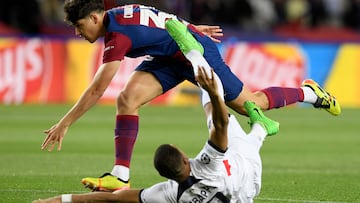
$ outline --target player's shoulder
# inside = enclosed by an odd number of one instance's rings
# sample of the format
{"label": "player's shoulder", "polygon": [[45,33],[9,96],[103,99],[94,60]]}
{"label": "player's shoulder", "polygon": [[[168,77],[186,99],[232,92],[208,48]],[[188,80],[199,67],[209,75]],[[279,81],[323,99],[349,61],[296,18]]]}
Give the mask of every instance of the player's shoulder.
{"label": "player's shoulder", "polygon": [[108,13],[115,14],[120,15],[118,14],[127,15],[125,16],[130,17],[131,13],[141,12],[139,11],[142,9],[152,10],[155,11],[160,11],[157,8],[144,5],[138,4],[126,4],[121,6],[115,7],[106,11]]}
{"label": "player's shoulder", "polygon": [[[106,17],[110,25],[134,25],[141,24],[142,18],[143,18],[141,13],[143,13],[144,8],[151,8],[149,7],[138,4],[127,4],[129,5],[125,5],[113,8],[106,11]],[[157,12],[155,11],[151,11],[155,13]],[[118,23],[113,23],[111,22],[116,22]]]}
{"label": "player's shoulder", "polygon": [[140,199],[144,202],[167,202],[171,203],[173,202],[177,202],[178,183],[177,182],[172,180],[168,180],[168,181],[161,182],[154,185],[148,188],[141,190],[140,195]]}

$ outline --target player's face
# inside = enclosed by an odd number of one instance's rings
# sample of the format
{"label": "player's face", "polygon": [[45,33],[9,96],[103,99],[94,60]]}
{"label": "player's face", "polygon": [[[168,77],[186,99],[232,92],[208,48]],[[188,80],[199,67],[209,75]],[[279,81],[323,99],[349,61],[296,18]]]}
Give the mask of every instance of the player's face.
{"label": "player's face", "polygon": [[190,166],[189,159],[185,153],[179,148],[174,146],[182,155],[183,158],[181,159],[183,160],[181,164],[182,164],[182,167],[181,167],[183,171],[181,172],[183,175],[182,179],[183,178],[185,179],[180,180],[180,179],[175,181],[179,181],[181,182],[186,179],[186,178],[190,176],[190,170],[191,172]]}
{"label": "player's face", "polygon": [[74,25],[75,29],[75,35],[79,36],[84,38],[91,43],[95,42],[99,36],[98,35],[99,31],[99,27],[97,23],[95,23],[93,16],[89,15],[91,16],[78,20],[77,23]]}

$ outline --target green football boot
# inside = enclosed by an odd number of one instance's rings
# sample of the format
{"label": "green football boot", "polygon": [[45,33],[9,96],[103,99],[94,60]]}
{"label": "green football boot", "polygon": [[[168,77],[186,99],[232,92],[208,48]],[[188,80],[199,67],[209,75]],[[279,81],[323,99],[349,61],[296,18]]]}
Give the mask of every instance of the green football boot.
{"label": "green football boot", "polygon": [[264,115],[262,111],[255,103],[250,101],[246,101],[244,105],[244,107],[250,119],[250,122],[249,122],[251,126],[255,123],[259,123],[266,131],[268,135],[268,136],[275,135],[279,130],[279,123],[276,121],[272,120]]}
{"label": "green football boot", "polygon": [[175,19],[170,19],[165,22],[165,27],[169,34],[175,41],[184,55],[188,53],[192,50],[196,50],[200,52],[202,54],[204,53],[204,49],[202,45],[198,42],[190,32],[187,27],[186,25]]}

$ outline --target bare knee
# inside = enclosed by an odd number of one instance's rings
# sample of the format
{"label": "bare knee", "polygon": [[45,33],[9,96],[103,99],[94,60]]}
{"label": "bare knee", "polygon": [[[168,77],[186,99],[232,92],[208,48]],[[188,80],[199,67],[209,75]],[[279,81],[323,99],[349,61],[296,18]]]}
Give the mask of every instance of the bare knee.
{"label": "bare knee", "polygon": [[124,91],[121,91],[119,95],[117,96],[116,100],[117,114],[124,115],[136,115],[138,114],[138,110],[141,106],[141,103],[140,105],[135,97],[134,99],[134,95],[129,94]]}
{"label": "bare knee", "polygon": [[268,110],[269,108],[269,101],[265,93],[261,91],[258,91],[253,93],[254,94],[254,98],[255,98],[253,102],[263,110]]}
{"label": "bare knee", "polygon": [[241,114],[246,115],[248,115],[247,114],[244,108],[244,103],[247,101],[251,101],[253,102],[263,110],[268,110],[269,106],[269,102],[267,97],[266,94],[261,91],[253,92],[251,92],[247,90],[244,91],[235,99],[229,102],[227,102],[227,105],[235,111]]}

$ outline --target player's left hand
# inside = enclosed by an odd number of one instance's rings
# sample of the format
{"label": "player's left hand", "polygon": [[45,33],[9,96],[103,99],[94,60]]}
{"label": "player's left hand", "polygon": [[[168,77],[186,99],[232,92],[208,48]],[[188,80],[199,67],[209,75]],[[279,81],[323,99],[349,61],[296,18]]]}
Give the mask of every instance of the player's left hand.
{"label": "player's left hand", "polygon": [[221,26],[217,26],[201,25],[194,25],[196,29],[209,37],[216,43],[220,43],[222,41],[217,38],[223,36],[223,30],[219,27]]}

